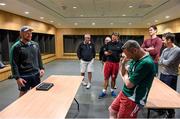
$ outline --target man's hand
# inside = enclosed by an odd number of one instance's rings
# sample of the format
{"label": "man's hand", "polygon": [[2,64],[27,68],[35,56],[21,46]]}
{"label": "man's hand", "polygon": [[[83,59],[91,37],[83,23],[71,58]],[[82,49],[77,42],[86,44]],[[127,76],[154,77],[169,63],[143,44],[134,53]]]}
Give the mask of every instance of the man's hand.
{"label": "man's hand", "polygon": [[18,87],[24,87],[26,82],[27,81],[21,78],[20,78],[16,80],[18,85]]}
{"label": "man's hand", "polygon": [[40,73],[40,77],[42,77],[45,73],[45,72],[42,68],[39,73]]}
{"label": "man's hand", "polygon": [[111,55],[112,53],[112,51],[108,50],[110,51],[105,51],[104,54],[107,55]]}
{"label": "man's hand", "polygon": [[123,53],[122,52],[122,56],[120,60],[122,64],[126,64],[130,59],[128,59],[126,55]]}
{"label": "man's hand", "polygon": [[152,46],[148,48],[144,48],[144,50],[149,52],[150,51],[154,50],[155,48]]}

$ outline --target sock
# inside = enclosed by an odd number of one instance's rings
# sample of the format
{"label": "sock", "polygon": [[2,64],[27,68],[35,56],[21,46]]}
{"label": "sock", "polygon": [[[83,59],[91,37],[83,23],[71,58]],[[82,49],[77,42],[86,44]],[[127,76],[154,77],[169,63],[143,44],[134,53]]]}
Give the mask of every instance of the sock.
{"label": "sock", "polygon": [[106,89],[103,89],[102,92],[105,93],[106,93]]}
{"label": "sock", "polygon": [[115,90],[111,88],[111,92],[113,92]]}

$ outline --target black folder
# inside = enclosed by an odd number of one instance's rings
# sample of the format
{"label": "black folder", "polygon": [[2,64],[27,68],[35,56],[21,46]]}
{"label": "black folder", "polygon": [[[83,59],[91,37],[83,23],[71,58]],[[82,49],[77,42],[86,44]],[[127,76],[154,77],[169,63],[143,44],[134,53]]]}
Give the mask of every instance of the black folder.
{"label": "black folder", "polygon": [[43,82],[39,84],[36,88],[36,90],[42,90],[47,91],[52,87],[55,85],[52,83],[47,83]]}

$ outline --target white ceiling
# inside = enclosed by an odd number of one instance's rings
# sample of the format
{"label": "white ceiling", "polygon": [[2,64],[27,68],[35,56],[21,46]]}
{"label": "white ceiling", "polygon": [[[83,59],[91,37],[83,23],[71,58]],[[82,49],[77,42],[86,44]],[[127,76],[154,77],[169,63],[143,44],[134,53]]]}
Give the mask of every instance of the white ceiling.
{"label": "white ceiling", "polygon": [[[180,0],[0,0],[0,1],[7,4],[4,6],[0,6],[0,9],[6,11],[23,16],[41,21],[51,24],[58,28],[147,28],[149,25],[162,23],[173,19],[180,18]],[[29,14],[24,14],[25,10],[29,12]],[[169,18],[165,18],[166,16],[170,16]],[[44,19],[40,19],[40,17],[44,17]],[[76,6],[78,8],[72,8]],[[155,20],[159,20],[156,23]],[[132,6],[131,8],[128,6]]]}

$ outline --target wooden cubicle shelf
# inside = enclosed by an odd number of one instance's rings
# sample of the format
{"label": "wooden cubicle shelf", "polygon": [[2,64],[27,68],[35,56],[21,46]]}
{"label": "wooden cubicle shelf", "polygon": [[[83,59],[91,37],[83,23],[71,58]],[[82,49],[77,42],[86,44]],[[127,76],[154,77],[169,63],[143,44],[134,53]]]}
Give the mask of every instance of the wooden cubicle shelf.
{"label": "wooden cubicle shelf", "polygon": [[[77,55],[76,53],[63,53],[63,56],[60,58],[57,59],[70,60],[78,60]],[[96,58],[94,59],[99,59],[99,53],[96,53]]]}
{"label": "wooden cubicle shelf", "polygon": [[63,53],[64,56],[77,56],[77,54],[75,53]]}
{"label": "wooden cubicle shelf", "polygon": [[48,55],[44,55],[42,56],[43,64],[44,64],[48,63],[54,60],[56,60],[56,55],[54,54],[46,54]]}
{"label": "wooden cubicle shelf", "polygon": [[[79,60],[77,57],[77,55],[66,55],[68,54],[65,55],[60,58],[57,59],[66,60]],[[96,55],[95,59],[98,60],[99,60],[99,55],[96,54]]]}
{"label": "wooden cubicle shelf", "polygon": [[[11,69],[10,65],[5,65],[7,66],[2,69],[0,69],[0,81],[2,81],[8,79],[9,76],[11,76]],[[49,63],[50,62],[56,59],[56,55],[54,54],[43,54],[42,56],[43,64]]]}
{"label": "wooden cubicle shelf", "polygon": [[[78,60],[77,55],[76,53],[63,53],[63,56],[60,58],[57,59],[68,60]],[[96,53],[96,58],[94,58],[98,60],[99,58],[99,53]]]}

